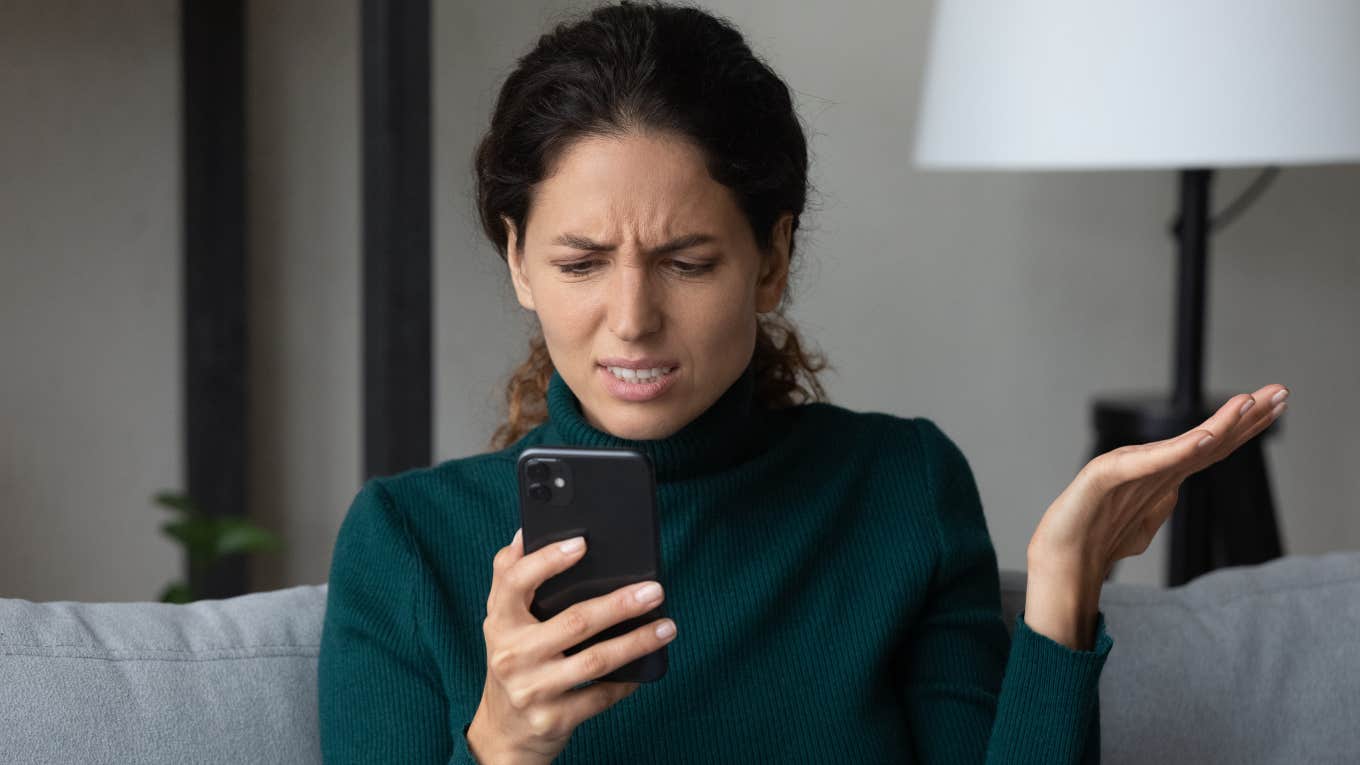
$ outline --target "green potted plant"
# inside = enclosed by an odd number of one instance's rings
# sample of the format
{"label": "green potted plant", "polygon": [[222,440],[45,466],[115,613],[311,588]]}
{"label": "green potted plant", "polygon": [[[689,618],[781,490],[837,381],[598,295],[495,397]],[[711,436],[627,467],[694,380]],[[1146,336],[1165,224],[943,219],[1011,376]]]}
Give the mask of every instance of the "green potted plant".
{"label": "green potted plant", "polygon": [[284,544],[276,534],[252,524],[248,519],[237,516],[214,516],[203,513],[190,497],[182,493],[160,492],[153,497],[155,503],[178,514],[178,517],[162,524],[161,530],[184,546],[190,570],[189,579],[171,582],[161,593],[159,601],[171,603],[188,603],[200,598],[192,589],[192,583],[199,580],[199,575],[224,556],[240,553],[269,552],[281,550]]}

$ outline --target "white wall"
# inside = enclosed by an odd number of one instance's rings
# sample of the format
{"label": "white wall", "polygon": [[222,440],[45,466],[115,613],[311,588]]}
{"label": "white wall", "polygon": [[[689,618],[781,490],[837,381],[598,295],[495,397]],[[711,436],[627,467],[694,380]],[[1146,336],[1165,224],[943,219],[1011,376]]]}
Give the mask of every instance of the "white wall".
{"label": "white wall", "polygon": [[[1088,403],[1096,394],[1169,390],[1175,254],[1165,230],[1176,190],[1173,173],[917,173],[907,158],[930,10],[926,3],[797,4],[748,0],[706,4],[734,21],[791,86],[810,129],[816,208],[805,217],[792,315],[838,368],[825,380],[836,404],[932,418],[961,445],[975,471],[1002,568],[1023,568],[1025,546],[1040,516],[1088,457],[1093,440]],[[0,380],[0,594],[41,599],[148,598],[179,564],[145,498],[179,477],[177,34],[173,3],[141,4],[114,12],[92,3],[52,4],[0,7],[0,358],[7,359]],[[359,480],[358,10],[354,2],[289,1],[250,5],[251,352],[253,508],[263,522],[288,536],[289,555],[254,564],[260,589],[324,581],[335,533]],[[1288,168],[1252,210],[1215,240],[1210,270],[1206,383],[1224,396],[1280,381],[1293,390],[1281,437],[1265,442],[1287,551],[1295,554],[1360,548],[1360,421],[1348,401],[1360,388],[1360,223],[1352,211],[1360,186],[1360,167]],[[481,452],[500,417],[501,382],[526,350],[526,316],[514,301],[500,260],[476,228],[470,158],[505,73],[562,14],[582,4],[441,2],[434,8],[436,459]],[[1165,530],[1146,555],[1121,564],[1119,581],[1160,582]],[[1239,169],[1219,178],[1220,203],[1242,188],[1253,173]]]}
{"label": "white wall", "polygon": [[156,528],[172,516],[150,502],[155,491],[179,488],[181,464],[179,340],[179,53],[175,1],[126,4],[29,2],[0,5],[0,596],[34,599],[153,599],[178,572],[180,553]]}

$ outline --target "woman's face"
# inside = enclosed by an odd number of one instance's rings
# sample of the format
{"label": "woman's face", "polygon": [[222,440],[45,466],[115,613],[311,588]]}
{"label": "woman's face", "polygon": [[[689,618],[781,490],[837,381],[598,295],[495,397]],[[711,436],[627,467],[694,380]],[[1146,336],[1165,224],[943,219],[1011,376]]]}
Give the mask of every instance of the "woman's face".
{"label": "woman's face", "polygon": [[624,439],[656,439],[674,433],[709,408],[744,370],[754,350],[758,314],[775,310],[787,282],[791,214],[783,216],[775,227],[771,254],[761,255],[748,224],[730,191],[707,174],[700,151],[688,142],[661,134],[581,138],[561,156],[553,174],[536,185],[521,254],[507,220],[507,259],[518,301],[537,314],[553,364],[580,402],[590,425]]}

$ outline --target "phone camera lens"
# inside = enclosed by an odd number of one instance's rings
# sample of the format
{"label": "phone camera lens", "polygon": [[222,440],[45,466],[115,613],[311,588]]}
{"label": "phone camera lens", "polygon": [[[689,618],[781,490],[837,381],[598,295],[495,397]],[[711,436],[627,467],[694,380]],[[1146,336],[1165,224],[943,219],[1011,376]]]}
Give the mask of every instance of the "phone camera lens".
{"label": "phone camera lens", "polygon": [[528,477],[533,481],[544,481],[548,476],[548,468],[544,463],[537,461],[533,461],[528,463],[526,470]]}
{"label": "phone camera lens", "polygon": [[529,494],[532,499],[539,501],[547,501],[551,496],[551,491],[546,485],[536,483],[529,486]]}

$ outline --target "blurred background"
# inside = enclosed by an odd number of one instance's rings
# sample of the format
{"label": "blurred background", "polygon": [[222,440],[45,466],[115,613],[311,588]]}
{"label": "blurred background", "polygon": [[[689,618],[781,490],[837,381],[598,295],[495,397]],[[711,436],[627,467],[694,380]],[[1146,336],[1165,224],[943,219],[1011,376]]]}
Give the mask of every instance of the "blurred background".
{"label": "blurred background", "polygon": [[[732,20],[792,89],[808,130],[816,195],[803,221],[790,315],[836,367],[823,379],[834,404],[932,419],[961,446],[974,472],[1001,568],[1023,569],[1026,544],[1044,510],[1091,456],[1091,397],[1110,391],[1164,391],[1171,376],[1176,252],[1167,230],[1179,183],[1174,170],[940,173],[915,169],[911,155],[932,13],[930,2],[785,3],[775,0],[712,0],[703,6]],[[184,157],[181,5],[171,1],[9,0],[0,3],[0,596],[38,600],[153,600],[184,568],[184,549],[159,529],[170,516],[150,500],[157,492],[186,488]],[[248,590],[325,582],[338,526],[363,479],[361,14],[358,2],[276,0],[244,3],[245,363],[244,513],[287,546],[248,560]],[[1360,548],[1360,165],[1288,167],[1252,209],[1213,239],[1204,361],[1206,390],[1231,394],[1278,382],[1293,391],[1283,430],[1264,444],[1285,553],[1306,554]],[[502,381],[526,350],[528,318],[515,301],[501,261],[476,228],[470,156],[513,61],[558,20],[591,4],[518,0],[511,2],[433,2],[430,6],[432,457],[438,461],[482,452],[503,413]],[[1165,527],[1146,554],[1120,563],[1118,581],[1161,583],[1165,566]],[[1218,172],[1214,198],[1227,201],[1255,178],[1259,167]]]}

